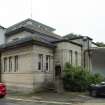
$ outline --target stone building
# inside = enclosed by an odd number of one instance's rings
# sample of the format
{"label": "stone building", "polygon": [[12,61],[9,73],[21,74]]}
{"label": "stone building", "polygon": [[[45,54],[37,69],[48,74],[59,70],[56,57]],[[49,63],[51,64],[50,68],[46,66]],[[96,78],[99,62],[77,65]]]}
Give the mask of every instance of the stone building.
{"label": "stone building", "polygon": [[0,47],[1,57],[1,75],[2,81],[6,83],[8,89],[10,89],[18,91],[31,92],[34,90],[38,90],[44,87],[48,83],[55,83],[56,79],[56,76],[61,75],[62,75],[63,69],[66,62],[68,62],[73,65],[76,66],[82,66],[89,69],[90,70],[92,70],[92,57],[91,52],[93,47],[97,47],[92,41],[92,39],[88,37],[84,36],[79,36],[74,38],[68,39],[60,36],[54,33],[55,29],[51,27],[45,25],[41,23],[35,21],[31,19],[27,19],[23,21],[5,29],[6,28],[2,28],[2,34],[1,34],[3,37],[2,41],[5,43],[1,43]]}

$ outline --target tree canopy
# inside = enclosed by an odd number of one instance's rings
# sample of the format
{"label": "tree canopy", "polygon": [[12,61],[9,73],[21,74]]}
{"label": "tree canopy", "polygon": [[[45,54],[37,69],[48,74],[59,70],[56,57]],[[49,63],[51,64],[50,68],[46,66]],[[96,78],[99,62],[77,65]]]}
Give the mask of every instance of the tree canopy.
{"label": "tree canopy", "polygon": [[65,35],[63,38],[71,39],[79,37],[81,37],[81,35],[72,33]]}
{"label": "tree canopy", "polygon": [[105,47],[105,43],[101,42],[96,42],[96,44],[100,47]]}

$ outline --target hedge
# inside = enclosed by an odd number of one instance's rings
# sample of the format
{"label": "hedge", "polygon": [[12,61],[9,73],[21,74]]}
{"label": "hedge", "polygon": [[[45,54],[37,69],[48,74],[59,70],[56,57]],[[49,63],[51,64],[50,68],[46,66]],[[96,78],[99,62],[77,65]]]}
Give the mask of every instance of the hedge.
{"label": "hedge", "polygon": [[93,74],[87,70],[81,67],[74,67],[68,63],[66,63],[64,69],[64,75],[63,79],[64,89],[68,91],[86,91],[88,89],[89,85],[94,84],[100,83],[100,82],[105,80],[105,78],[101,75],[97,73],[98,74]]}

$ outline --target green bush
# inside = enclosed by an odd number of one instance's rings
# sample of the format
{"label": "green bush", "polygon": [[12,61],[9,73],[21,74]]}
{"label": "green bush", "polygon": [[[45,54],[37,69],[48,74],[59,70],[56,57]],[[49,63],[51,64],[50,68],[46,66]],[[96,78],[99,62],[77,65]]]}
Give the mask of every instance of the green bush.
{"label": "green bush", "polygon": [[68,90],[69,91],[86,91],[87,90],[89,85],[91,84],[95,84],[100,82],[104,80],[104,76],[103,78],[100,74],[92,74],[87,70],[81,67],[74,67],[68,63],[66,63],[65,66],[64,71],[64,75],[63,79],[64,89]]}

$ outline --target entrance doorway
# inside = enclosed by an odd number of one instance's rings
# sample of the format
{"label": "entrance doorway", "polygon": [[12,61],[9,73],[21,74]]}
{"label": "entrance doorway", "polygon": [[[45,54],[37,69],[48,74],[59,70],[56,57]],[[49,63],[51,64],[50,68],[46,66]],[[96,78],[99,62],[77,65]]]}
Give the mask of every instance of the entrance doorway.
{"label": "entrance doorway", "polygon": [[56,65],[55,68],[55,77],[56,77],[60,78],[61,76],[61,66],[60,65]]}

